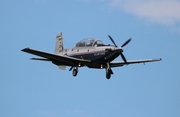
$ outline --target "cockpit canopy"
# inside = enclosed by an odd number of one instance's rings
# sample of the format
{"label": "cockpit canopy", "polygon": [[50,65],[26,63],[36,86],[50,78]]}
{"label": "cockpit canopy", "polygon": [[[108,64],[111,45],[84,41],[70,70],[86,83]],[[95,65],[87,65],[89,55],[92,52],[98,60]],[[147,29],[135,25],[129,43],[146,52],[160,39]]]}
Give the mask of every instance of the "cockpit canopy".
{"label": "cockpit canopy", "polygon": [[75,47],[91,47],[104,46],[103,42],[101,40],[97,40],[92,38],[86,38],[82,40],[75,45]]}

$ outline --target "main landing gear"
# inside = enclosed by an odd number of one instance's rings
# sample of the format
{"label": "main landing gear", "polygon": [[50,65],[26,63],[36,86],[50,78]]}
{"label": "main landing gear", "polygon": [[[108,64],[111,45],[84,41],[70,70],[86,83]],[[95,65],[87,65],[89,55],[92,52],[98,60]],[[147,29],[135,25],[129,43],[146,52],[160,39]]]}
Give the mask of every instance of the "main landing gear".
{"label": "main landing gear", "polygon": [[[109,79],[111,78],[111,74],[114,74],[110,67],[109,63],[107,63],[106,67],[105,71],[106,69],[106,78]],[[71,71],[72,69],[72,74],[74,77],[77,76],[78,72],[78,67],[73,67],[73,66],[68,70]]]}
{"label": "main landing gear", "polygon": [[78,72],[78,67],[75,67],[72,72],[72,74],[74,77],[77,76]]}

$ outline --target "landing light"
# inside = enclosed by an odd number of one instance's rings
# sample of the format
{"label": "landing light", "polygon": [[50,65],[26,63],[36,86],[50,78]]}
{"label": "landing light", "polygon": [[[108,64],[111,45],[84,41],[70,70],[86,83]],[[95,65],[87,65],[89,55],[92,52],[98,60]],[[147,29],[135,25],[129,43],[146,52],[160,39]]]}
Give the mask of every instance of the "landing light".
{"label": "landing light", "polygon": [[102,70],[103,66],[102,63],[100,67]]}

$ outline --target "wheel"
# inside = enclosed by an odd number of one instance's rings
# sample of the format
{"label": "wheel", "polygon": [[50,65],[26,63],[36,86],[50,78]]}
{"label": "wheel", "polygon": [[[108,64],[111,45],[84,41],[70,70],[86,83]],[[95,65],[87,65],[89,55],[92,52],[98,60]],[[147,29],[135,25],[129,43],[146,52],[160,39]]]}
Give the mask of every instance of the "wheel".
{"label": "wheel", "polygon": [[77,76],[78,70],[77,69],[73,69],[72,74],[74,77]]}
{"label": "wheel", "polygon": [[109,79],[110,79],[111,75],[110,73],[106,73],[106,78]]}
{"label": "wheel", "polygon": [[108,70],[106,73],[106,78],[109,79],[110,79],[111,75],[110,71]]}

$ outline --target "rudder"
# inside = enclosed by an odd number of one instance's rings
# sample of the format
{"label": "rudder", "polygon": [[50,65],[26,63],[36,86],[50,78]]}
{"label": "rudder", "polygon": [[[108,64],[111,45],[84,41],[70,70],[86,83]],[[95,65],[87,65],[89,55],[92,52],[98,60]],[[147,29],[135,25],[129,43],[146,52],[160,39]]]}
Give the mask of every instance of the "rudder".
{"label": "rudder", "polygon": [[63,46],[63,38],[62,33],[61,31],[58,35],[57,33],[56,40],[55,53],[56,54],[62,54],[63,52],[64,47]]}

